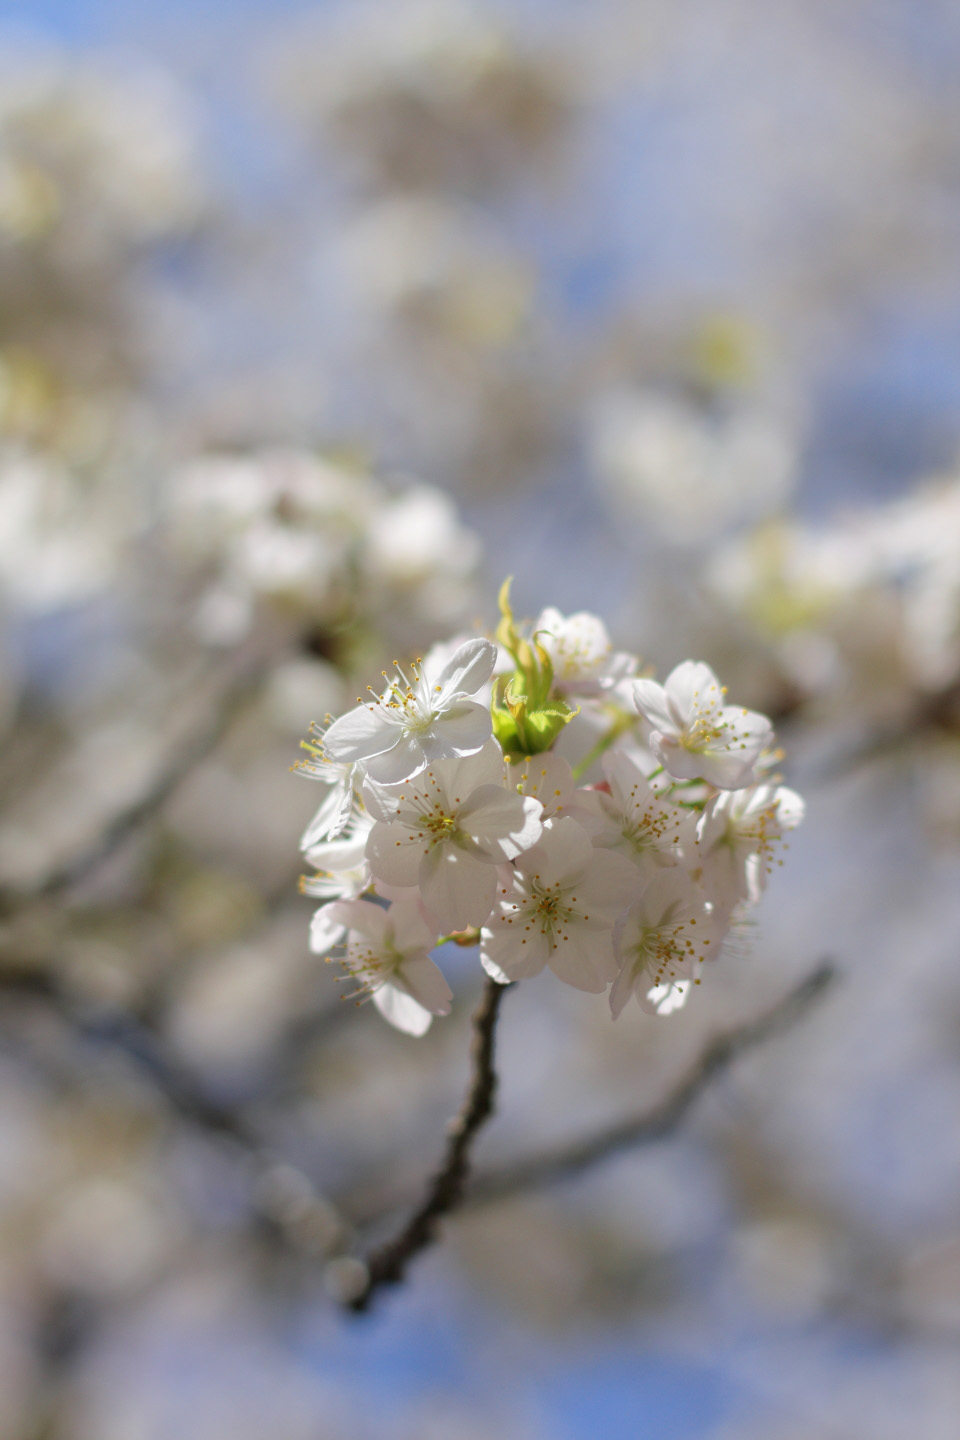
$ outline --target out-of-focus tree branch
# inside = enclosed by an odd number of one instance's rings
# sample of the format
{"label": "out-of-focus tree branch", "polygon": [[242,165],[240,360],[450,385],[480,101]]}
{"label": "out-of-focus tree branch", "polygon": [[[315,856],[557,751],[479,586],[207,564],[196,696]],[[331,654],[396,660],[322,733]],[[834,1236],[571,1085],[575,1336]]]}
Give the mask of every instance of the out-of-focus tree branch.
{"label": "out-of-focus tree branch", "polygon": [[[249,1180],[250,1213],[260,1235],[298,1260],[313,1259],[342,1241],[343,1221],[305,1173],[277,1152],[261,1125],[242,1102],[215,1099],[148,1023],[127,1011],[98,1009],[87,1015],[51,970],[0,974],[0,989],[10,1002],[40,1002],[47,1016],[55,1016],[76,1044],[108,1052],[130,1064],[151,1083],[152,1090],[174,1121],[228,1148],[243,1165]],[[312,1017],[313,1039],[323,1033],[330,1016],[340,1016],[340,1006]],[[39,1060],[21,1038],[12,1045],[10,1035],[0,1036],[4,1049],[19,1050],[25,1059]],[[58,1082],[76,1085],[75,1075],[53,1069]],[[303,1046],[311,1020],[305,1017],[298,1035],[298,1049]],[[45,1072],[50,1073],[49,1054],[40,1062]]]}
{"label": "out-of-focus tree branch", "polygon": [[451,1125],[441,1163],[427,1184],[423,1199],[397,1235],[366,1258],[363,1283],[348,1299],[349,1308],[358,1312],[367,1311],[376,1292],[383,1287],[400,1283],[413,1257],[434,1242],[440,1220],[462,1203],[469,1174],[471,1146],[478,1132],[493,1113],[497,1086],[494,1056],[496,1026],[503,995],[508,987],[487,978],[480,1004],[474,1015],[471,1075],[463,1106]]}
{"label": "out-of-focus tree branch", "polygon": [[110,818],[83,849],[53,867],[33,884],[22,887],[0,888],[0,917],[23,906],[55,897],[87,878],[164,805],[180,785],[217,746],[235,721],[238,712],[258,690],[267,669],[266,659],[260,657],[250,661],[221,688],[204,718],[189,734],[173,745],[164,763],[144,790]]}
{"label": "out-of-focus tree branch", "polygon": [[[825,960],[767,1011],[708,1042],[700,1055],[660,1102],[586,1136],[498,1168],[480,1172],[459,1204],[467,1209],[564,1180],[634,1146],[659,1140],[675,1131],[712,1081],[727,1070],[739,1057],[796,1024],[820,1000],[836,979],[836,968]],[[380,1227],[399,1207],[389,1200],[352,1219],[355,1226],[365,1229]]]}
{"label": "out-of-focus tree branch", "polygon": [[524,1160],[483,1172],[474,1180],[468,1202],[472,1205],[487,1203],[561,1181],[637,1145],[661,1139],[675,1131],[707,1087],[744,1054],[795,1025],[821,999],[837,977],[834,964],[824,961],[766,1012],[711,1040],[693,1064],[660,1102],[578,1140],[547,1149]]}

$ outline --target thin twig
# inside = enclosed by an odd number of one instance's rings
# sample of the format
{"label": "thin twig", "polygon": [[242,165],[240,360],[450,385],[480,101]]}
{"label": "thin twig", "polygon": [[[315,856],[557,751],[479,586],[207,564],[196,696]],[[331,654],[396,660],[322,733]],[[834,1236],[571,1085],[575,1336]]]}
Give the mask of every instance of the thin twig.
{"label": "thin twig", "polygon": [[495,1032],[501,1001],[507,987],[488,978],[485,983],[482,999],[473,1017],[473,1042],[471,1054],[471,1077],[462,1108],[450,1126],[447,1143],[440,1165],[429,1181],[423,1199],[401,1230],[393,1239],[371,1253],[365,1263],[366,1274],[363,1286],[349,1301],[349,1307],[358,1312],[366,1311],[377,1289],[402,1282],[411,1259],[433,1242],[440,1220],[462,1203],[470,1168],[470,1151],[475,1136],[493,1113],[497,1084],[494,1062]]}
{"label": "thin twig", "polygon": [[563,1180],[638,1144],[656,1141],[675,1131],[709,1084],[743,1054],[794,1025],[819,1000],[836,978],[836,969],[830,962],[824,962],[763,1014],[710,1041],[686,1073],[659,1103],[578,1140],[549,1149],[524,1160],[479,1174],[473,1185],[468,1203],[472,1206],[497,1200]]}

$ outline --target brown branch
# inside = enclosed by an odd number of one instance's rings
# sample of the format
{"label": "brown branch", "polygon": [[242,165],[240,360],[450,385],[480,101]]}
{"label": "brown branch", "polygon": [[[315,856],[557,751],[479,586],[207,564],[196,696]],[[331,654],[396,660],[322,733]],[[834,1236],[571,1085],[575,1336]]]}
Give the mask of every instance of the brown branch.
{"label": "brown branch", "polygon": [[635,1145],[659,1140],[676,1130],[709,1084],[741,1056],[797,1023],[824,994],[837,977],[835,967],[826,960],[766,1012],[723,1035],[714,1038],[663,1100],[635,1115],[624,1118],[580,1140],[554,1147],[521,1161],[482,1173],[472,1186],[469,1205],[484,1204],[569,1178]]}
{"label": "brown branch", "polygon": [[376,1291],[382,1287],[401,1283],[411,1260],[434,1241],[439,1221],[462,1203],[470,1169],[470,1152],[475,1136],[493,1113],[497,1084],[494,1062],[495,1031],[502,997],[507,987],[487,978],[482,998],[473,1018],[473,1042],[471,1054],[471,1077],[463,1105],[451,1125],[441,1163],[427,1185],[424,1198],[396,1236],[366,1257],[363,1286],[349,1298],[348,1307],[359,1313],[367,1310]]}

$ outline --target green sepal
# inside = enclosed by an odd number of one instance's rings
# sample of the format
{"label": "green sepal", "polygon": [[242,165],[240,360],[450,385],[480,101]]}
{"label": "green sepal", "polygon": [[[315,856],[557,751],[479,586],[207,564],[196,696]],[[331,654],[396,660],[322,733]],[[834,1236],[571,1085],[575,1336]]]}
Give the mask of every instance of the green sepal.
{"label": "green sepal", "polygon": [[572,711],[564,701],[552,695],[554,672],[552,659],[535,634],[529,642],[517,629],[509,599],[511,577],[501,587],[498,599],[501,617],[495,633],[497,641],[511,655],[516,667],[506,683],[500,682],[499,695],[495,694],[492,710],[493,731],[505,755],[520,757],[542,753],[550,748],[560,731],[578,711]]}

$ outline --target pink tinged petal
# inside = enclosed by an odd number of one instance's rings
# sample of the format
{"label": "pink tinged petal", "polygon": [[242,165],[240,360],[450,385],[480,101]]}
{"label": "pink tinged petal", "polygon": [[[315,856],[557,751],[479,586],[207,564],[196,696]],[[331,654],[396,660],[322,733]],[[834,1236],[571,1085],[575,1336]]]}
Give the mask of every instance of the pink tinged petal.
{"label": "pink tinged petal", "polygon": [[677,666],[666,679],[664,687],[667,699],[667,706],[677,728],[682,730],[696,713],[721,708],[725,698],[718,679],[710,667],[703,663],[688,660]]}
{"label": "pink tinged petal", "polygon": [[479,859],[450,843],[444,843],[433,848],[422,862],[419,873],[419,884],[425,902],[444,930],[460,930],[472,925],[481,925],[488,919],[497,895],[497,875],[492,863]]}
{"label": "pink tinged petal", "polygon": [[569,939],[558,938],[547,961],[554,975],[564,983],[587,993],[601,993],[606,987],[615,969],[613,962],[610,932],[578,936],[572,925]]}
{"label": "pink tinged petal", "polygon": [[342,941],[346,932],[346,926],[329,913],[332,906],[326,905],[320,907],[313,915],[310,926],[309,948],[312,953],[325,955]]}
{"label": "pink tinged petal", "polygon": [[455,758],[478,751],[492,735],[492,723],[489,709],[475,701],[461,700],[456,702],[437,716],[429,731],[424,732],[419,738],[428,762],[445,758]]}
{"label": "pink tinged petal", "polygon": [[429,764],[418,738],[411,736],[400,736],[392,749],[371,758],[367,763],[367,773],[370,779],[381,785],[398,785],[420,773]]}
{"label": "pink tinged petal", "polygon": [[366,847],[366,857],[374,876],[388,885],[399,887],[414,887],[418,885],[421,861],[429,850],[429,842],[401,823],[384,824],[378,822],[371,828]]}
{"label": "pink tinged petal", "polygon": [[668,699],[664,688],[651,679],[637,679],[632,682],[633,699],[638,711],[656,730],[671,731],[676,728],[675,721],[668,704]]}
{"label": "pink tinged petal", "polygon": [[[389,901],[411,901],[419,907],[421,900],[418,887],[408,887],[392,886],[379,880],[376,884],[376,892],[379,897]],[[439,934],[439,927],[435,932]]]}
{"label": "pink tinged petal", "polygon": [[487,785],[475,790],[459,809],[457,822],[460,829],[474,840],[487,858],[497,863],[511,860],[522,851],[528,849],[540,839],[542,831],[540,802],[509,792],[499,786]]}
{"label": "pink tinged petal", "polygon": [[378,708],[362,705],[335,720],[324,734],[324,751],[332,760],[345,763],[359,761],[379,754],[395,745],[400,733],[400,722],[386,715]]}
{"label": "pink tinged petal", "polygon": [[456,650],[438,674],[424,676],[430,691],[436,694],[441,702],[455,694],[471,695],[477,692],[491,677],[497,656],[497,649],[491,642],[482,638],[468,640]]}
{"label": "pink tinged petal", "polygon": [[383,945],[387,934],[387,912],[380,906],[368,901],[355,900],[353,901],[333,901],[326,908],[331,920],[340,923],[348,930],[365,938],[379,948]]}
{"label": "pink tinged petal", "polygon": [[413,951],[429,951],[436,943],[440,932],[426,921],[422,907],[416,899],[396,901],[385,913],[395,948],[400,952]]}
{"label": "pink tinged petal", "polygon": [[485,957],[510,980],[530,978],[540,973],[548,962],[551,947],[549,940],[535,924],[529,927],[519,911],[511,924],[501,917],[496,918],[489,927],[485,927],[481,934],[481,961]]}
{"label": "pink tinged petal", "polygon": [[533,876],[538,874],[548,883],[564,883],[577,877],[594,855],[592,843],[583,828],[570,817],[561,817],[544,827],[543,836],[539,843],[517,857],[516,868],[524,875]]}
{"label": "pink tinged petal", "polygon": [[626,963],[622,965],[611,988],[609,998],[613,1020],[617,1019],[634,993],[635,985],[632,960],[628,959]]}
{"label": "pink tinged petal", "polygon": [[377,988],[372,995],[373,1002],[380,1013],[393,1027],[405,1033],[418,1037],[426,1033],[432,1023],[432,1014],[410,996],[390,983],[386,983]]}
{"label": "pink tinged petal", "polygon": [[406,959],[393,975],[391,983],[399,989],[405,990],[416,1002],[431,1013],[437,1015],[446,1015],[450,1013],[452,1001],[452,993],[441,970],[427,955],[413,955]]}
{"label": "pink tinged petal", "polygon": [[626,857],[614,851],[595,849],[586,867],[576,881],[577,909],[581,914],[598,916],[611,921],[628,908],[636,898],[640,887],[637,867]]}

